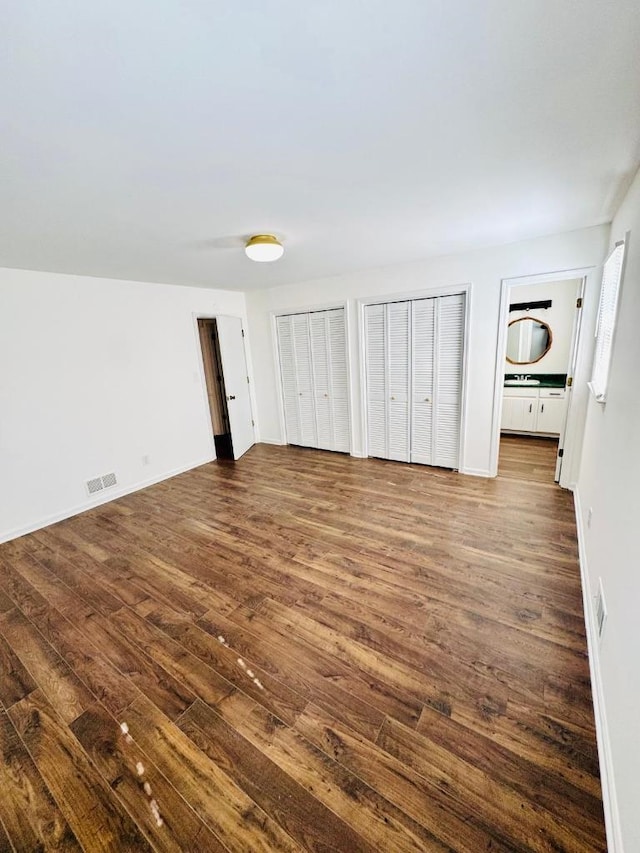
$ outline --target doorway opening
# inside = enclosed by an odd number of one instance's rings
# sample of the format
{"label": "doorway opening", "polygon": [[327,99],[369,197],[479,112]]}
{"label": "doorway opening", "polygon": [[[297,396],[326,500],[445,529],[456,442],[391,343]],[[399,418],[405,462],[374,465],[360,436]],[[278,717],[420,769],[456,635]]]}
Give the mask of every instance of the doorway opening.
{"label": "doorway opening", "polygon": [[201,348],[203,368],[203,391],[206,395],[215,447],[216,458],[237,460],[255,444],[255,426],[252,411],[244,332],[241,317],[219,315],[214,317],[194,317],[197,321],[197,331]]}
{"label": "doorway opening", "polygon": [[566,276],[554,278],[545,276],[543,281],[509,283],[503,308],[505,345],[500,379],[501,397],[499,432],[499,475],[552,483],[560,481],[579,339],[584,278]]}
{"label": "doorway opening", "polygon": [[234,460],[232,439],[227,400],[227,394],[225,386],[216,319],[198,319],[198,328],[202,352],[207,395],[217,459]]}

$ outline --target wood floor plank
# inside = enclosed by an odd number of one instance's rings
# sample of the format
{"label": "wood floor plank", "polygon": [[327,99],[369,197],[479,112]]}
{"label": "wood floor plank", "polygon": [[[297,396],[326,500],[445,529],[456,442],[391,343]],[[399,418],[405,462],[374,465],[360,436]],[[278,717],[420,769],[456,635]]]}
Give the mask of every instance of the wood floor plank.
{"label": "wood floor plank", "polygon": [[[281,719],[292,722],[307,701],[285,684],[272,677],[252,660],[245,661],[197,625],[192,624],[189,619],[178,616],[175,611],[160,605],[146,618],[152,623],[178,642],[189,652],[223,676],[226,681],[254,698]],[[254,682],[257,677],[259,685]]]}
{"label": "wood floor plank", "polygon": [[[0,739],[2,743],[0,849],[284,851],[453,851],[457,853],[604,853],[605,839],[572,497],[554,484],[555,444],[513,437],[502,441],[499,478],[488,480],[436,469],[290,447],[255,446],[237,462],[210,463],[0,546]],[[130,741],[118,726],[130,726]]]}
{"label": "wood floor plank", "polygon": [[415,821],[426,827],[437,827],[436,833],[442,842],[463,853],[474,853],[481,850],[502,851],[506,853],[513,848],[500,835],[500,829],[493,824],[489,830],[476,816],[461,808],[459,803],[437,785],[425,779],[388,753],[359,736],[317,706],[309,705],[295,723],[295,728],[311,742],[376,790],[384,791],[385,797]]}
{"label": "wood floor plank", "polygon": [[425,707],[417,730],[430,744],[435,743],[457,757],[526,798],[534,790],[533,801],[548,811],[557,813],[562,821],[570,825],[573,815],[578,810],[583,817],[579,830],[589,838],[596,838],[602,835],[603,813],[600,797],[580,789],[561,776],[550,775],[546,767],[523,759],[504,745],[495,743],[483,735],[471,734],[465,727],[434,712]]}
{"label": "wood floor plank", "polygon": [[145,839],[113,796],[82,748],[40,690],[36,690],[7,712],[68,823],[84,849],[111,851],[118,849],[152,850]]}
{"label": "wood floor plank", "polygon": [[19,610],[15,609],[0,616],[0,632],[53,707],[65,722],[70,722],[92,704],[94,698],[84,684],[75,673],[55,651],[30,621]]}
{"label": "wood floor plank", "polygon": [[0,853],[15,853],[15,849],[10,840],[8,832],[5,826],[1,817],[0,818]]}
{"label": "wood floor plank", "polygon": [[[96,766],[101,775],[155,850],[160,851],[209,851],[213,853],[224,853],[227,849],[165,778],[132,738],[127,739],[117,721],[98,705],[94,705],[72,723],[71,729]],[[160,821],[155,817],[152,807],[154,799],[158,806]]]}
{"label": "wood floor plank", "polygon": [[329,853],[338,849],[356,852],[374,850],[356,832],[253,745],[220,716],[200,702],[195,702],[179,721],[179,726],[203,752],[228,774],[240,787],[287,831],[289,835],[300,843],[304,849],[318,853]]}
{"label": "wood floor plank", "polygon": [[[434,833],[418,824],[384,797],[297,732],[275,717],[249,697],[237,695],[234,705],[221,706],[229,719],[238,732],[260,750],[266,754],[286,773],[346,822],[369,843],[375,846],[383,836],[388,850],[407,851],[442,851],[449,849]],[[242,709],[242,703],[250,705],[249,709]],[[242,713],[235,716],[239,707]]]}
{"label": "wood floor plank", "polygon": [[280,681],[287,684],[307,701],[314,701],[321,706],[330,709],[357,731],[374,740],[384,720],[384,715],[371,704],[362,700],[355,691],[341,688],[333,679],[336,673],[335,662],[316,652],[312,656],[307,649],[298,644],[284,640],[275,632],[254,633],[239,626],[232,613],[230,619],[216,613],[208,613],[196,623],[214,638],[222,636],[234,651],[244,660],[252,660]]}
{"label": "wood floor plank", "polygon": [[123,609],[112,616],[114,622],[127,637],[150,656],[175,678],[186,686],[198,697],[207,703],[215,704],[235,689],[233,684],[201,660],[147,621],[129,609]]}
{"label": "wood floor plank", "polygon": [[320,646],[288,628],[284,623],[280,624],[273,622],[268,616],[245,606],[239,606],[232,615],[231,620],[256,633],[267,641],[284,642],[289,653],[294,656],[299,656],[314,669],[314,658],[322,668],[323,676],[345,691],[350,693],[382,714],[388,714],[411,725],[416,725],[423,707],[419,700],[392,687],[376,676],[365,677],[361,670],[354,670],[333,655],[324,646]]}
{"label": "wood floor plank", "polygon": [[300,849],[293,839],[249,797],[174,724],[146,699],[139,699],[127,710],[127,722],[133,739],[173,785],[196,809],[216,835],[230,851],[294,851]]}
{"label": "wood floor plank", "polygon": [[2,760],[0,767],[1,810],[2,822],[16,849],[22,851],[43,849],[72,851],[81,849],[74,835],[48,789],[32,759],[5,711],[0,709],[0,745]]}
{"label": "wood floor plank", "polygon": [[131,642],[122,633],[113,619],[108,620],[96,614],[92,614],[77,621],[77,627],[92,642],[101,648],[111,663],[143,694],[171,719],[177,718],[197,698],[188,686],[175,678],[156,661]]}
{"label": "wood floor plank", "polygon": [[6,708],[28,695],[32,690],[36,689],[37,684],[16,655],[6,639],[0,633],[0,704]]}
{"label": "wood floor plank", "polygon": [[530,797],[522,797],[492,773],[487,773],[480,767],[461,759],[444,747],[395,721],[388,719],[382,727],[378,740],[379,746],[423,776],[445,786],[451,796],[456,798],[464,808],[471,812],[481,811],[496,827],[503,827],[504,834],[511,836],[516,845],[541,853],[551,850],[570,850],[579,853],[593,849],[593,844],[603,844],[601,839],[585,838],[580,827],[565,823],[564,818],[546,811]]}

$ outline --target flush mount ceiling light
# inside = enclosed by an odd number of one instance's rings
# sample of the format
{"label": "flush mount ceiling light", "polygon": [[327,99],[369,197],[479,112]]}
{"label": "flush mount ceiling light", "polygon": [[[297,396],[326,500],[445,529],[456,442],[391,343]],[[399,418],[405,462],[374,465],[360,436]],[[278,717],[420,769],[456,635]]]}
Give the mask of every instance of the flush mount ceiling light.
{"label": "flush mount ceiling light", "polygon": [[246,255],[252,260],[258,262],[269,262],[277,260],[284,254],[284,248],[280,242],[275,236],[266,234],[252,236],[246,244],[245,249]]}

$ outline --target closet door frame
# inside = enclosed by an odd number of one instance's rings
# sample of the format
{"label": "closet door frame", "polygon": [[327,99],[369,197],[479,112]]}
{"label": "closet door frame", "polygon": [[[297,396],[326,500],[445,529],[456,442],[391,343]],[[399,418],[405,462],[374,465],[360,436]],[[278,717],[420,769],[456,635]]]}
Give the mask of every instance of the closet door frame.
{"label": "closet door frame", "polygon": [[463,339],[463,354],[461,400],[460,439],[458,472],[467,473],[464,460],[465,455],[466,435],[467,391],[469,352],[469,331],[471,327],[472,283],[464,283],[458,285],[439,287],[400,293],[394,293],[373,297],[365,297],[357,300],[359,373],[360,379],[360,427],[362,439],[362,455],[368,458],[367,401],[365,306],[393,302],[408,301],[460,294],[464,294],[465,300]]}
{"label": "closet door frame", "polygon": [[350,334],[351,312],[348,300],[327,303],[301,306],[288,309],[281,309],[270,312],[271,333],[276,381],[276,388],[278,404],[278,414],[282,439],[277,442],[267,442],[282,445],[288,445],[284,407],[284,396],[282,391],[281,372],[281,363],[278,343],[277,318],[283,316],[289,316],[295,314],[308,314],[314,312],[344,309],[345,337],[347,361],[348,405],[349,420],[350,454],[353,455],[354,441],[354,435],[352,369],[352,358],[350,342]]}

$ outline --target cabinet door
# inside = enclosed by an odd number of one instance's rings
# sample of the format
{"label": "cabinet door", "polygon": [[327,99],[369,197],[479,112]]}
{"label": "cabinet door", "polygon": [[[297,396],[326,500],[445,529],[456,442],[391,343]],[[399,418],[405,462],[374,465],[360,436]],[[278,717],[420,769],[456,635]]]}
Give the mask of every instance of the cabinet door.
{"label": "cabinet door", "polygon": [[434,455],[433,464],[444,467],[458,468],[459,458],[463,360],[465,295],[460,294],[437,298],[435,331],[436,335],[435,368],[435,400],[433,424],[434,436]]}
{"label": "cabinet door", "polygon": [[501,429],[513,429],[513,423],[514,419],[513,408],[514,398],[505,395],[503,398],[501,420]]}
{"label": "cabinet door", "polygon": [[565,399],[550,398],[541,398],[538,404],[538,408],[536,430],[540,432],[560,434],[563,428],[566,407],[566,403]]}
{"label": "cabinet door", "polygon": [[385,306],[381,304],[365,306],[366,368],[366,388],[367,396],[366,403],[368,454],[371,456],[385,458],[387,454],[386,377],[386,313]]}
{"label": "cabinet door", "polygon": [[409,462],[409,391],[411,339],[410,328],[411,302],[398,302],[387,304],[388,354],[387,370],[388,422],[388,459]]}
{"label": "cabinet door", "polygon": [[515,397],[511,399],[511,422],[510,429],[519,431],[532,432],[536,430],[536,426],[538,402],[537,397]]}
{"label": "cabinet door", "polygon": [[315,411],[313,395],[313,387],[309,330],[309,314],[298,314],[292,316],[293,341],[295,356],[298,393],[298,406],[300,429],[300,445],[312,447],[317,447],[317,437]]}
{"label": "cabinet door", "polygon": [[287,442],[293,444],[301,444],[301,437],[298,404],[298,391],[295,354],[293,337],[292,316],[279,316],[276,321],[281,375],[286,434]]}

